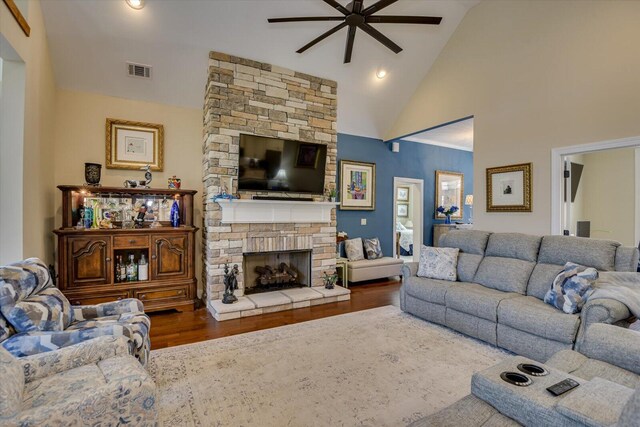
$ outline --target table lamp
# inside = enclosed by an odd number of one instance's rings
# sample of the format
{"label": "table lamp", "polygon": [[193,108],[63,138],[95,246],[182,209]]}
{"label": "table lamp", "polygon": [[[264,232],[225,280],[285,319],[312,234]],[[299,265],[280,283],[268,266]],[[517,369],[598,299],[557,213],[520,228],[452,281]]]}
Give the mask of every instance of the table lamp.
{"label": "table lamp", "polygon": [[469,206],[470,211],[469,220],[468,222],[471,224],[472,222],[472,215],[473,199],[473,195],[467,195],[465,199],[465,205]]}

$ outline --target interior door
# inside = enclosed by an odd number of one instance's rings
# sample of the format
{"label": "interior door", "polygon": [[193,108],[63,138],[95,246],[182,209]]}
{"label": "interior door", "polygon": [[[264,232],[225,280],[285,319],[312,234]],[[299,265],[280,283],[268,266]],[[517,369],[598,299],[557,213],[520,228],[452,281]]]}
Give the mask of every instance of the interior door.
{"label": "interior door", "polygon": [[189,234],[181,234],[179,235],[156,235],[152,237],[152,253],[151,258],[152,280],[162,280],[184,278],[188,277],[188,267]]}

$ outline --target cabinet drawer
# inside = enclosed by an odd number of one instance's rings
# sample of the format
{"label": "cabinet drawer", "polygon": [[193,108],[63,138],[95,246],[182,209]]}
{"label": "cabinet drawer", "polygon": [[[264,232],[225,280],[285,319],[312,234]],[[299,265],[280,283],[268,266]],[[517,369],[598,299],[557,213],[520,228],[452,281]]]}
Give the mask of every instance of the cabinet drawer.
{"label": "cabinet drawer", "polygon": [[69,300],[72,305],[92,305],[104,303],[108,302],[112,302],[124,299],[129,298],[129,291],[110,291],[112,292],[98,293],[100,294],[94,293],[90,295],[82,295],[68,294],[67,296]]}
{"label": "cabinet drawer", "polygon": [[125,236],[114,236],[114,248],[128,248],[149,247],[149,236],[143,235],[129,235]]}
{"label": "cabinet drawer", "polygon": [[182,286],[177,286],[155,289],[134,291],[134,296],[144,303],[149,302],[158,302],[167,300],[186,299],[189,297],[189,285],[180,285]]}

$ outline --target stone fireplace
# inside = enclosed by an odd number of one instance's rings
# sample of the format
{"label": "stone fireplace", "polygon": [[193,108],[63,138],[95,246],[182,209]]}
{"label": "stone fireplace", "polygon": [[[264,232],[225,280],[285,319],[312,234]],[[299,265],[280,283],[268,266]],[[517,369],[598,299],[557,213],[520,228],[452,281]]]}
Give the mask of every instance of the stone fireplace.
{"label": "stone fireplace", "polygon": [[325,189],[336,185],[337,157],[337,84],[332,81],[263,63],[211,51],[204,109],[203,178],[205,191],[204,259],[204,280],[208,303],[220,299],[224,290],[223,279],[225,263],[238,264],[240,271],[237,295],[251,294],[250,287],[255,287],[255,264],[246,260],[260,253],[268,263],[285,262],[285,252],[307,255],[308,264],[297,267],[306,286],[317,288],[323,285],[323,273],[333,273],[335,269],[336,207],[324,201],[319,194],[313,202],[282,202],[250,200],[253,195],[271,195],[267,193],[242,192],[239,200],[216,203],[212,200],[226,185],[236,195],[237,189],[240,133],[323,144],[327,146],[327,159],[325,169]]}
{"label": "stone fireplace", "polygon": [[244,259],[243,264],[245,291],[245,295],[270,291],[311,286],[311,270],[312,250],[296,250],[294,251],[283,251],[248,253],[243,254]]}

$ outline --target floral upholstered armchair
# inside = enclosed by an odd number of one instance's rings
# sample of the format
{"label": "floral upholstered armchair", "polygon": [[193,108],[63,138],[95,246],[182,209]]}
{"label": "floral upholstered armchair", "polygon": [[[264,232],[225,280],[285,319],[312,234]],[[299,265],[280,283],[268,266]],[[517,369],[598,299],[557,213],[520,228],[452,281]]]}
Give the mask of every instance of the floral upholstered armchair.
{"label": "floral upholstered armchair", "polygon": [[15,357],[24,357],[57,350],[101,336],[124,336],[129,344],[131,353],[145,366],[148,358],[150,343],[149,336],[150,320],[144,312],[143,304],[138,299],[129,299],[89,306],[72,306],[62,292],[53,285],[49,271],[43,262],[34,257],[21,262],[0,268],[0,345]]}
{"label": "floral upholstered armchair", "polygon": [[146,370],[129,353],[129,342],[125,337],[102,336],[52,352],[38,354],[17,359],[0,346],[0,425],[25,426],[45,425],[68,426],[111,426],[120,425],[157,426],[156,387]]}

